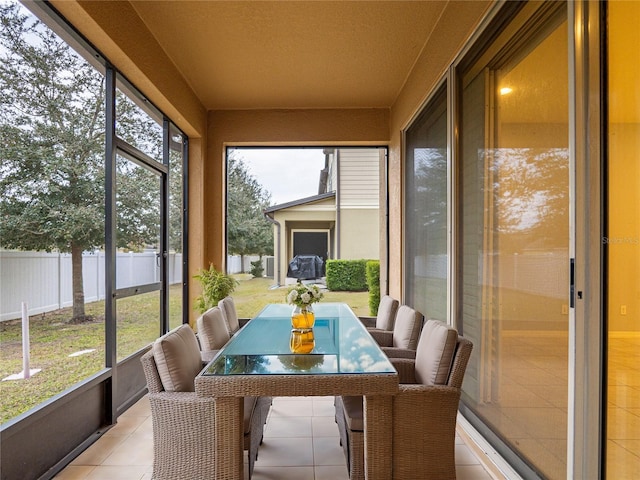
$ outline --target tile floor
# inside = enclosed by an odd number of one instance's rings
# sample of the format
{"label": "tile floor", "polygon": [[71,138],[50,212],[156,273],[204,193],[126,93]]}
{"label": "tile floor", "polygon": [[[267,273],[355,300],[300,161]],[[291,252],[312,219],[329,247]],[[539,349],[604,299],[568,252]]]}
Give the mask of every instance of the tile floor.
{"label": "tile floor", "polygon": [[[334,421],[333,397],[280,397],[274,399],[265,428],[263,444],[260,448],[252,479],[257,480],[348,480],[344,456],[339,440],[337,427]],[[120,417],[117,425],[77,458],[54,478],[60,480],[84,479],[89,480],[150,480],[152,476],[152,429],[148,401],[146,396]],[[494,480],[472,451],[458,436],[456,442],[457,480]]]}

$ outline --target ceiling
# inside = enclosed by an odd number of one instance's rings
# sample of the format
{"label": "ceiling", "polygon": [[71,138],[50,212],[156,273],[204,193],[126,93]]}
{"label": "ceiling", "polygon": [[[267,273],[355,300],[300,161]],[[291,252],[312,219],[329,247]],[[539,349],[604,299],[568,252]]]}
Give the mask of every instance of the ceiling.
{"label": "ceiling", "polygon": [[208,110],[223,109],[370,108],[384,108],[392,106],[429,37],[447,2],[440,1],[167,1],[132,0],[131,5]]}

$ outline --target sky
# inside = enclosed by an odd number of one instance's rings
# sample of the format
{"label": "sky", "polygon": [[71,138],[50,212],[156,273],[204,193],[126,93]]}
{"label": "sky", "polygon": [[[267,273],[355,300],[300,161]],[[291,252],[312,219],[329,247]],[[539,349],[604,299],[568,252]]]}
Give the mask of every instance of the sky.
{"label": "sky", "polygon": [[287,148],[268,148],[264,149],[250,148],[237,148],[237,154],[242,160],[251,176],[271,194],[271,205],[278,205],[318,194],[318,187],[320,175],[320,171],[324,168],[325,158],[321,148],[307,148],[303,149]]}

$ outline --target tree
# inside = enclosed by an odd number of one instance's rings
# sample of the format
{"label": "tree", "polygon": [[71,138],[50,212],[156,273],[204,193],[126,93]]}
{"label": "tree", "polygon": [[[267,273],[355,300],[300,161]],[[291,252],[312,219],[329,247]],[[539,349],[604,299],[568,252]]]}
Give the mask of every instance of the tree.
{"label": "tree", "polygon": [[[73,321],[85,321],[82,252],[104,246],[105,78],[79,56],[61,39],[31,15],[25,15],[18,4],[3,4],[0,10],[0,246],[12,249],[56,251],[72,254]],[[126,162],[118,162],[119,176],[117,206],[119,210],[117,244],[121,246],[138,247],[158,237],[158,204],[158,182],[139,168],[133,168]],[[143,138],[150,121],[136,112],[121,93],[118,114],[130,136]]]}
{"label": "tree", "polygon": [[51,31],[32,18],[21,14],[19,5],[0,6],[2,27],[0,37],[2,52],[0,67],[0,157],[2,161],[0,181],[1,245],[6,248],[70,252],[72,257],[73,295],[73,318],[80,321],[85,317],[82,277],[82,251],[104,243],[104,157],[104,79],[91,67],[71,52],[67,45]]}
{"label": "tree", "polygon": [[249,173],[241,159],[236,157],[233,151],[228,158],[227,191],[227,245],[229,253],[242,256],[247,255],[273,255],[273,230],[271,225],[264,217],[262,211],[270,205],[270,195]]}

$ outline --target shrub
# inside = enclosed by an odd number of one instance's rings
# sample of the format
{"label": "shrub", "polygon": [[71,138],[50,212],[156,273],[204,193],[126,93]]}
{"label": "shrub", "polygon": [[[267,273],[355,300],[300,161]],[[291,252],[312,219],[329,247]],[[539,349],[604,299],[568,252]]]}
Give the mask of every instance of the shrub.
{"label": "shrub", "polygon": [[260,260],[252,261],[251,264],[251,268],[250,272],[253,277],[259,278],[263,276],[264,269],[262,265],[262,259],[258,259]]}
{"label": "shrub", "polygon": [[366,272],[366,264],[367,260],[327,260],[326,267],[326,280],[327,288],[332,291],[367,291]]}
{"label": "shrub", "polygon": [[369,300],[370,316],[376,316],[377,314],[380,301],[380,264],[379,260],[371,260],[366,263],[366,277],[369,293]]}
{"label": "shrub", "polygon": [[217,305],[219,301],[232,293],[235,289],[238,282],[231,276],[217,270],[211,263],[209,269],[202,269],[193,277],[199,280],[202,286],[202,294],[195,299],[194,308],[202,313]]}

